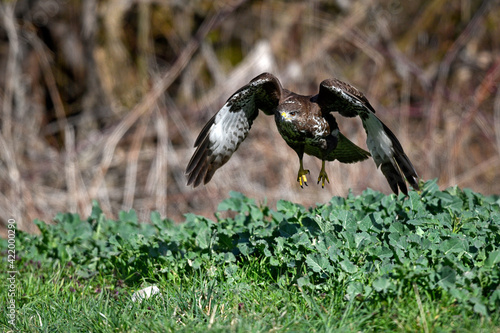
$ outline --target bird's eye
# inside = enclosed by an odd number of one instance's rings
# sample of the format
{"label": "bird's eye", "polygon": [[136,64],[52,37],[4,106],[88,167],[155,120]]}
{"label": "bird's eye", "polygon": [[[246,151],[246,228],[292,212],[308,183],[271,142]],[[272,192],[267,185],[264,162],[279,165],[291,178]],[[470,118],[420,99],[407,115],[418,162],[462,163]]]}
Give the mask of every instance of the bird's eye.
{"label": "bird's eye", "polygon": [[295,116],[297,112],[295,111],[293,111],[288,114],[291,116]]}

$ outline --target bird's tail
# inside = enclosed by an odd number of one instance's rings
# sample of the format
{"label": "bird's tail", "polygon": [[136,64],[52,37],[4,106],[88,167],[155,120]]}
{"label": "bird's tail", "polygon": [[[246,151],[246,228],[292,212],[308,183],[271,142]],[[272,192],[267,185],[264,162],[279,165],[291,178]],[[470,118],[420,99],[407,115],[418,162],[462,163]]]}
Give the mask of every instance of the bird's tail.
{"label": "bird's tail", "polygon": [[400,189],[404,194],[408,194],[405,178],[412,187],[417,190],[419,189],[418,178],[416,171],[397,138],[389,128],[372,113],[363,119],[363,125],[367,133],[367,145],[374,160],[377,166],[379,166],[382,172],[386,178],[393,192],[397,194]]}

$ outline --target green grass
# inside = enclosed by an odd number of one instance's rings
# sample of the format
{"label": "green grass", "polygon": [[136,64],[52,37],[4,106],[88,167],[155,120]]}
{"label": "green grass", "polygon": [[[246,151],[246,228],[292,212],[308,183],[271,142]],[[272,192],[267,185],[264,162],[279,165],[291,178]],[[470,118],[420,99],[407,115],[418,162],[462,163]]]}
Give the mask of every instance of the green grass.
{"label": "green grass", "polygon": [[[87,220],[72,214],[56,215],[56,226],[35,221],[41,231],[40,237],[18,232],[16,248],[18,257],[14,264],[19,272],[16,282],[17,330],[31,332],[78,332],[211,331],[260,332],[277,331],[346,332],[359,331],[500,332],[500,208],[498,197],[486,197],[466,189],[451,188],[440,192],[434,180],[426,183],[420,193],[411,191],[408,198],[384,195],[368,189],[360,196],[334,197],[329,203],[310,208],[283,201],[271,208],[236,193],[219,205],[219,212],[228,210],[234,213],[216,213],[216,221],[187,213],[185,223],[177,225],[152,213],[151,223],[138,223],[135,212],[121,212],[118,221],[107,219],[96,204]],[[163,293],[137,304],[130,300],[133,292],[149,285],[157,285]],[[0,328],[9,329],[8,318],[0,314]],[[0,298],[3,309],[7,300],[7,292],[2,292]],[[5,256],[1,263],[3,275],[9,263]],[[1,241],[2,250],[8,243]]]}

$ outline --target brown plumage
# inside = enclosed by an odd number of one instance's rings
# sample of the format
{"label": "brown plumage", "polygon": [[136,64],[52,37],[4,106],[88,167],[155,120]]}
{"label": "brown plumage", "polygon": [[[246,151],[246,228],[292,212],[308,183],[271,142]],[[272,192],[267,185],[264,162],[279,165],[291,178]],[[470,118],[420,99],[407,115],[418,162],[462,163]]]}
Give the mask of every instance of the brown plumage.
{"label": "brown plumage", "polygon": [[[247,135],[260,109],[267,115],[274,115],[278,131],[289,146],[296,151],[300,163],[297,180],[301,186],[307,185],[306,175],[310,172],[303,168],[303,153],[322,159],[322,167],[318,180],[324,188],[325,180],[329,182],[325,169],[325,161],[337,160],[342,163],[355,163],[366,159],[371,156],[387,179],[392,190],[397,194],[399,189],[407,195],[406,179],[413,188],[419,189],[416,171],[394,134],[375,115],[375,111],[363,94],[350,85],[337,79],[326,80],[321,83],[319,93],[313,96],[300,95],[282,88],[281,84],[273,74],[263,73],[233,94],[203,128],[194,145],[196,149],[186,169],[188,185],[197,186],[210,181],[215,171],[228,161]],[[360,116],[367,135],[367,145],[370,153],[359,147],[341,134],[332,112],[336,112],[345,117]]]}

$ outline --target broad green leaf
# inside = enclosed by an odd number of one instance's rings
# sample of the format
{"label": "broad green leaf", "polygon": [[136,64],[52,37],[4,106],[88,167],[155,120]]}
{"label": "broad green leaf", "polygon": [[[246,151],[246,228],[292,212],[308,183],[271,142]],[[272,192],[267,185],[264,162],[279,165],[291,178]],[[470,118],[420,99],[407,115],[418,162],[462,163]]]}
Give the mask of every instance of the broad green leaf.
{"label": "broad green leaf", "polygon": [[357,248],[364,247],[371,243],[371,239],[370,235],[366,232],[362,232],[360,233],[356,233],[354,237],[355,243]]}
{"label": "broad green leaf", "polygon": [[438,285],[446,289],[450,289],[454,288],[454,286],[456,279],[456,272],[451,267],[445,266],[438,274],[439,278]]}
{"label": "broad green leaf", "polygon": [[299,287],[300,288],[308,287],[312,288],[314,287],[310,281],[309,277],[305,276],[306,277],[301,277],[297,279],[297,284]]}
{"label": "broad green leaf", "polygon": [[344,260],[340,262],[340,265],[343,270],[348,273],[356,273],[358,270],[358,268],[351,262],[347,260]]}
{"label": "broad green leaf", "polygon": [[403,208],[408,208],[411,212],[415,213],[419,212],[422,208],[422,204],[420,196],[417,192],[413,191],[409,191],[408,197],[405,201],[403,205]]}
{"label": "broad green leaf", "polygon": [[475,303],[474,308],[473,308],[476,313],[478,313],[483,316],[488,316],[488,312],[485,305],[479,302]]}
{"label": "broad green leaf", "polygon": [[284,249],[284,245],[286,241],[286,239],[285,238],[280,236],[281,237],[276,237],[274,240],[276,245],[275,246],[275,253],[280,254],[278,253],[282,253]]}
{"label": "broad green leaf", "polygon": [[378,292],[383,291],[385,291],[392,285],[391,280],[385,277],[379,277],[372,283],[372,287]]}
{"label": "broad green leaf", "polygon": [[366,216],[362,219],[362,220],[358,222],[358,226],[359,230],[364,231],[368,231],[374,224],[375,223],[381,223],[375,218],[374,214],[370,214]]}
{"label": "broad green leaf", "polygon": [[356,281],[349,284],[346,290],[346,298],[349,300],[353,300],[359,295],[363,295],[363,285],[359,282]]}
{"label": "broad green leaf", "polygon": [[138,219],[135,210],[132,209],[128,212],[121,211],[119,214],[119,217],[120,221],[125,222],[129,222],[134,224],[138,224]]}
{"label": "broad green leaf", "polygon": [[211,236],[211,229],[206,226],[207,225],[200,224],[200,231],[199,229],[195,240],[196,240],[196,244],[202,249],[206,249],[209,247]]}
{"label": "broad green leaf", "polygon": [[485,262],[485,267],[489,267],[490,268],[494,266],[499,263],[500,263],[500,250],[498,250],[491,252],[488,256],[487,260]]}
{"label": "broad green leaf", "polygon": [[238,266],[233,264],[230,264],[224,268],[224,272],[226,276],[232,277],[235,276],[238,270]]}
{"label": "broad green leaf", "polygon": [[445,254],[452,253],[459,253],[465,251],[464,245],[463,241],[457,238],[451,238],[441,243],[440,248]]}
{"label": "broad green leaf", "polygon": [[270,259],[270,264],[273,266],[280,266],[281,264],[280,260],[277,258],[273,256],[271,256]]}
{"label": "broad green leaf", "polygon": [[279,225],[279,232],[281,236],[286,238],[291,237],[296,234],[299,229],[298,230],[298,225],[294,223],[288,223],[290,222],[283,220]]}
{"label": "broad green leaf", "polygon": [[237,247],[242,255],[249,256],[252,251],[250,251],[250,249],[248,245],[248,243],[239,243],[237,246]]}
{"label": "broad green leaf", "polygon": [[299,246],[304,246],[305,248],[309,248],[311,244],[311,242],[308,236],[305,232],[299,232],[294,235],[290,238],[293,240],[294,245]]}
{"label": "broad green leaf", "polygon": [[309,267],[314,271],[316,272],[320,272],[324,271],[323,263],[321,262],[320,262],[319,258],[310,254],[306,256],[306,262]]}
{"label": "broad green leaf", "polygon": [[234,191],[230,191],[230,198],[226,199],[220,203],[217,210],[220,211],[226,211],[230,210],[235,211],[242,213],[246,213],[250,211],[249,205],[254,205],[254,200],[245,197],[242,193]]}

